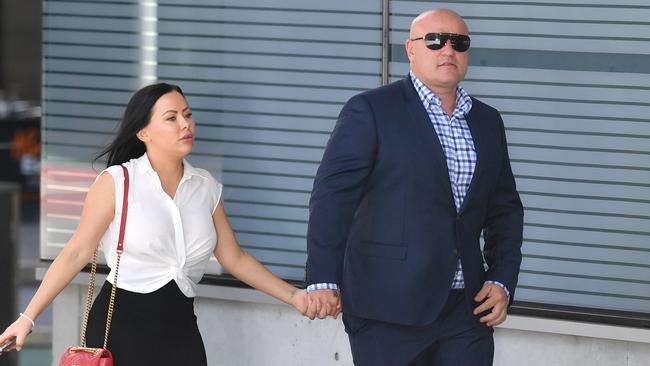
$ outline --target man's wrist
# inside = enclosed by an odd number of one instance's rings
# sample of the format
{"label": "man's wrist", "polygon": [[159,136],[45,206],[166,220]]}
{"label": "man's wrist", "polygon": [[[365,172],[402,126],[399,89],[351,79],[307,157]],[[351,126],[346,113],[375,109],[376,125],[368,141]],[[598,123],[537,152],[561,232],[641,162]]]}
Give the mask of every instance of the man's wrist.
{"label": "man's wrist", "polygon": [[510,298],[510,293],[506,286],[500,282],[498,281],[493,280],[489,280],[484,283],[485,284],[493,284],[498,286],[502,288],[504,291],[509,302]]}
{"label": "man's wrist", "polygon": [[333,283],[314,283],[316,284],[312,284],[308,285],[306,289],[308,293],[313,291],[320,290],[328,289],[332,290],[339,291],[339,288],[337,284]]}

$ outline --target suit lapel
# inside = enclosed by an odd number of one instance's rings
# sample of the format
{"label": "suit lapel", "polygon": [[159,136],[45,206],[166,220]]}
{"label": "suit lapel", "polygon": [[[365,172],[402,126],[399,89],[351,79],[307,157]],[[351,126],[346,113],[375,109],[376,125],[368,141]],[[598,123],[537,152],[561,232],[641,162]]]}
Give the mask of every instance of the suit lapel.
{"label": "suit lapel", "polygon": [[421,151],[430,156],[430,160],[436,165],[431,168],[436,170],[434,175],[445,188],[447,193],[447,198],[450,204],[455,207],[446,159],[444,153],[440,140],[418,94],[408,75],[402,82],[405,93],[405,97],[406,109],[409,114],[411,124],[414,126],[416,137],[422,146]]}

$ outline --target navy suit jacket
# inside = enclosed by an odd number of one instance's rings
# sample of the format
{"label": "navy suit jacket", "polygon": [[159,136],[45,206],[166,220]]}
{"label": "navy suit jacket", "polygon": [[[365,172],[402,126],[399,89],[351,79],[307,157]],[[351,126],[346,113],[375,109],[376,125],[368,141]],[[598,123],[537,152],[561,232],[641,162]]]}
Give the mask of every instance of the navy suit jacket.
{"label": "navy suit jacket", "polygon": [[[439,138],[409,77],[352,97],[343,108],[329,140],[316,176],[310,202],[310,214],[307,238],[307,283],[338,283],[341,289],[343,312],[354,316],[407,325],[424,325],[436,319],[446,300],[460,254],[470,306],[476,306],[471,299],[481,288],[485,280],[496,280],[508,287],[512,301],[520,268],[523,219],[523,211],[510,166],[503,123],[498,111],[476,99],[466,119],[471,131],[477,155],[477,162],[472,181],[459,213],[455,207],[446,161]],[[484,231],[485,249],[480,249],[480,235]]]}

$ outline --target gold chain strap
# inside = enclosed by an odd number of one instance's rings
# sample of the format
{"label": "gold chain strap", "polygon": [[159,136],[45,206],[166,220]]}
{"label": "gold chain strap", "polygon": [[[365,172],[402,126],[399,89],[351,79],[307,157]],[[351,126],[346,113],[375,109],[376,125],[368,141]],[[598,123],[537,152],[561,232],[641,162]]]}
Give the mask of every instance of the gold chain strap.
{"label": "gold chain strap", "polygon": [[[107,350],[107,344],[114,310],[117,282],[121,258],[123,251],[122,247],[123,241],[124,229],[128,207],[128,190],[129,180],[127,168],[122,164],[125,180],[121,222],[120,227],[120,233],[118,241],[117,256],[114,280],[112,286],[108,309],[103,348]],[[94,289],[96,273],[98,247],[94,251],[87,296],[86,307],[83,320],[81,336],[81,348],[86,348],[86,340],[87,326],[89,318],[89,314],[92,304],[92,300],[94,293]]]}
{"label": "gold chain strap", "polygon": [[108,309],[107,319],[105,331],[105,335],[103,347],[105,349],[107,348],[107,344],[114,308],[115,295],[116,291],[118,274],[120,263],[121,256],[121,252],[118,251],[115,272],[115,276],[112,287],[111,292]]}
{"label": "gold chain strap", "polygon": [[[94,293],[94,287],[96,274],[97,260],[97,256],[98,250],[96,249],[93,256],[93,260],[91,270],[86,302],[86,308],[84,314],[80,343],[82,348],[86,348],[86,340],[87,326],[89,318],[89,314],[92,304],[92,300]],[[115,270],[115,277],[112,286],[108,309],[103,348],[106,349],[115,305],[115,298],[119,268],[121,259],[121,252],[118,252]]]}
{"label": "gold chain strap", "polygon": [[90,276],[89,284],[87,292],[87,298],[82,327],[81,337],[80,341],[81,347],[86,347],[86,337],[87,327],[89,316],[89,312],[91,308],[92,304],[92,300],[94,293],[94,287],[96,270],[96,266],[98,249],[96,248],[94,252]]}

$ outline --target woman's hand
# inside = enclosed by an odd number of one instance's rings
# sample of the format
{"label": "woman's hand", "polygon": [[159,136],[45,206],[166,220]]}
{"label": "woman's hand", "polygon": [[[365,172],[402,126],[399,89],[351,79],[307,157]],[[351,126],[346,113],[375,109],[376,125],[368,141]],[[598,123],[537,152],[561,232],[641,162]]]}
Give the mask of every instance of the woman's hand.
{"label": "woman's hand", "polygon": [[293,293],[290,299],[290,304],[299,312],[303,315],[306,314],[309,307],[309,298],[305,289],[296,289]]}
{"label": "woman's hand", "polygon": [[16,321],[7,328],[0,336],[0,344],[3,344],[10,339],[15,336],[17,338],[15,344],[7,349],[3,350],[3,353],[15,349],[20,352],[24,344],[26,337],[32,330],[32,325],[30,321],[20,316]]}

